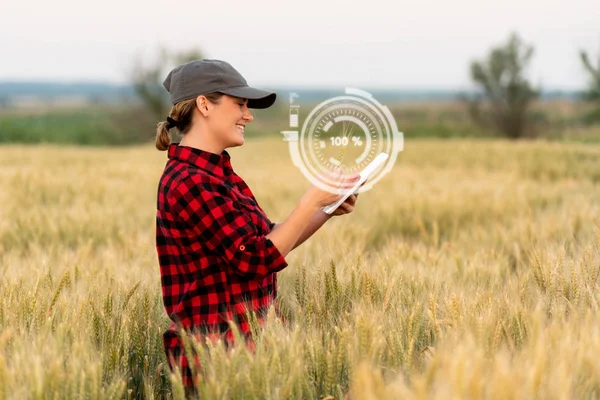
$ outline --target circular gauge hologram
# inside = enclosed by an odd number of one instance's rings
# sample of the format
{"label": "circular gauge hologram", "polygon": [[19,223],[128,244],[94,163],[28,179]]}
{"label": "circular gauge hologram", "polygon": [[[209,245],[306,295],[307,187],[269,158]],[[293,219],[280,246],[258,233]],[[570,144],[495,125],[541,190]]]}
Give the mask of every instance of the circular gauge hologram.
{"label": "circular gauge hologram", "polygon": [[386,173],[390,170],[396,159],[397,153],[403,148],[403,134],[397,130],[395,121],[387,108],[375,101],[369,93],[357,89],[347,88],[346,93],[352,96],[339,96],[323,102],[313,109],[304,122],[298,139],[299,151],[303,173],[311,182],[327,190],[340,193],[337,182],[333,181],[329,175],[336,167],[344,167],[344,174],[348,175],[360,172],[383,151],[390,156],[386,164],[377,169],[371,178],[360,188],[359,192],[368,190]]}

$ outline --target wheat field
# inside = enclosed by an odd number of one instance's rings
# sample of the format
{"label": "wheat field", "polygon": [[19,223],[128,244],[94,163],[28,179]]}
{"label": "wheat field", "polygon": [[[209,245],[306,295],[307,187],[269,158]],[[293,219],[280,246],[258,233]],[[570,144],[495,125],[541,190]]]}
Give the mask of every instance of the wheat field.
{"label": "wheat field", "polygon": [[[460,140],[408,141],[393,170],[372,190],[361,194],[353,214],[334,218],[288,257],[289,267],[279,274],[281,303],[292,324],[286,327],[273,318],[261,334],[254,355],[239,347],[228,354],[217,346],[202,356],[210,360],[199,392],[208,399],[598,399],[600,390],[600,147],[582,144]],[[159,269],[154,244],[157,183],[167,156],[150,145],[122,148],[5,145],[0,148],[0,399],[182,399],[181,382],[166,369],[161,336],[169,321],[162,306]],[[285,143],[275,138],[248,140],[244,146],[230,150],[235,171],[246,180],[272,221],[283,222],[309,184],[293,166]]]}

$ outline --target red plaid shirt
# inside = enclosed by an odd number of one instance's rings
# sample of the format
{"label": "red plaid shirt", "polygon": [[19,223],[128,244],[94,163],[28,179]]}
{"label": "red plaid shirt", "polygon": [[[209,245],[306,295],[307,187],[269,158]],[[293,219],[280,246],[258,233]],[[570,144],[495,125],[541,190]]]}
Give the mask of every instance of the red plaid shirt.
{"label": "red plaid shirt", "polygon": [[184,384],[191,385],[191,376],[178,328],[189,330],[202,342],[205,338],[214,341],[220,338],[226,343],[233,343],[233,335],[227,321],[235,322],[247,339],[251,341],[251,331],[247,311],[254,312],[261,326],[268,307],[273,304],[277,295],[277,272],[289,265],[271,240],[265,237],[274,226],[260,207],[246,183],[233,171],[228,151],[218,154],[172,143],[168,149],[168,160],[158,186],[156,224],[156,243],[161,275],[163,301],[167,313],[172,321],[164,336],[165,351],[170,365],[179,364],[182,368]]}

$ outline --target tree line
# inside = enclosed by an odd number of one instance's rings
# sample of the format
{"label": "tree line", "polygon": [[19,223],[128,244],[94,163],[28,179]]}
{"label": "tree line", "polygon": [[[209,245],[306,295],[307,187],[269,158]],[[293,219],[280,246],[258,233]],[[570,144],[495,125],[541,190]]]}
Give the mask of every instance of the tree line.
{"label": "tree line", "polygon": [[[533,85],[527,76],[527,72],[534,54],[534,47],[526,42],[516,33],[511,33],[506,42],[491,48],[486,56],[479,60],[472,61],[470,65],[470,77],[476,88],[475,95],[462,96],[461,100],[464,102],[470,116],[475,123],[487,129],[491,129],[500,135],[511,139],[528,138],[537,137],[536,122],[530,108],[540,96],[541,89]],[[170,107],[162,85],[162,80],[170,68],[176,65],[203,57],[202,51],[196,49],[180,52],[170,52],[162,48],[155,64],[149,65],[137,60],[132,72],[132,79],[135,92],[144,105],[145,109],[158,121],[163,121]],[[583,49],[579,54],[582,66],[588,77],[587,89],[581,94],[581,100],[597,105],[586,119],[592,123],[600,122],[600,52],[595,60]]]}

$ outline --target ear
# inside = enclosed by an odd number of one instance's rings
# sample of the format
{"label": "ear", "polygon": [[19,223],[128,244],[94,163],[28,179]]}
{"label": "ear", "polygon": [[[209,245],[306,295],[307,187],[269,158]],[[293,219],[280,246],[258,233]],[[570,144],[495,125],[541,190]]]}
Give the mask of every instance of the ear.
{"label": "ear", "polygon": [[208,115],[209,109],[209,102],[207,98],[205,96],[201,95],[196,98],[196,106],[202,115],[205,117]]}

